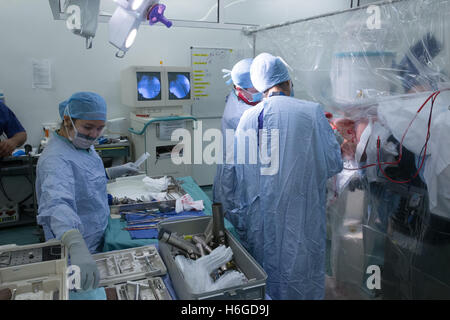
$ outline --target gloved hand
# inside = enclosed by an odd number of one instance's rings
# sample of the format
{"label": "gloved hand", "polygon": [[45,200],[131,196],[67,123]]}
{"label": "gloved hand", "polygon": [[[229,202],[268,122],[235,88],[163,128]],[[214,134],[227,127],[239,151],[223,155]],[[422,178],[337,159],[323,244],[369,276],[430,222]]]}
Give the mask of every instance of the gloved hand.
{"label": "gloved hand", "polygon": [[139,167],[138,167],[132,162],[130,162],[123,165],[107,168],[106,171],[109,179],[114,179],[123,176],[127,174],[138,174],[139,172]]}
{"label": "gloved hand", "polygon": [[68,249],[70,257],[71,265],[75,265],[79,267],[81,272],[81,289],[85,291],[97,288],[100,280],[100,274],[96,264],[89,251],[82,236],[78,230],[73,229],[66,232],[62,237],[61,241]]}

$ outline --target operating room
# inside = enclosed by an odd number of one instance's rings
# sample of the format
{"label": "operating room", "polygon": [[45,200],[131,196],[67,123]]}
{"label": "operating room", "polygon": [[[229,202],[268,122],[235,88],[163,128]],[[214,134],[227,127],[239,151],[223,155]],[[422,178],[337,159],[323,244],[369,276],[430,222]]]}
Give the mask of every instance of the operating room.
{"label": "operating room", "polygon": [[0,71],[0,300],[371,300],[407,300],[450,299],[450,35],[450,0],[317,0],[199,0],[4,0],[0,2],[1,55]]}

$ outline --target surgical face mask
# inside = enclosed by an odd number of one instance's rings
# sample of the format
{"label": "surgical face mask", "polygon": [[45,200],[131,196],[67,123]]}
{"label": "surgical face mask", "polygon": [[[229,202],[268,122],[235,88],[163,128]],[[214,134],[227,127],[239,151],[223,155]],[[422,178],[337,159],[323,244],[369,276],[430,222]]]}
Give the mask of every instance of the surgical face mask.
{"label": "surgical face mask", "polygon": [[90,136],[91,135],[86,135],[79,132],[74,123],[72,119],[69,114],[69,117],[72,124],[74,130],[74,134],[73,139],[70,135],[67,130],[67,127],[65,126],[67,134],[69,139],[74,145],[76,147],[80,149],[89,149],[102,134],[103,133],[105,128],[103,128],[99,134],[95,138]]}
{"label": "surgical face mask", "polygon": [[257,90],[253,88],[245,89],[238,87],[236,87],[236,92],[237,96],[241,98],[242,100],[248,104],[252,105],[256,105],[257,104],[261,101],[263,97],[262,93],[258,92]]}
{"label": "surgical face mask", "polygon": [[290,84],[290,96],[293,97],[294,97],[294,94],[293,83],[291,79]]}

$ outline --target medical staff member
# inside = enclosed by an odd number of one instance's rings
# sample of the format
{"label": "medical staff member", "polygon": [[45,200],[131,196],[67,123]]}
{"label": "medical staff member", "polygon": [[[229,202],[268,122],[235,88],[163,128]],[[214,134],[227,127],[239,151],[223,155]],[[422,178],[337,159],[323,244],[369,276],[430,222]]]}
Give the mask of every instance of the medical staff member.
{"label": "medical staff member", "polygon": [[96,264],[91,255],[101,250],[104,232],[107,226],[109,213],[106,184],[108,179],[113,179],[122,175],[137,173],[139,169],[130,163],[105,170],[101,159],[96,152],[93,145],[97,138],[101,136],[106,124],[106,103],[102,97],[97,94],[89,92],[78,92],[59,105],[59,113],[63,121],[59,130],[54,133],[39,159],[37,169],[36,192],[39,206],[37,220],[38,224],[43,225],[46,241],[53,238],[60,239],[68,249],[71,263],[81,268],[81,286],[83,290],[97,287],[100,279]]}
{"label": "medical staff member", "polygon": [[5,104],[0,101],[0,137],[4,134],[6,135],[7,139],[0,141],[0,158],[10,156],[14,150],[24,144],[27,139],[27,135],[25,130],[15,115]]}
{"label": "medical staff member", "polygon": [[[213,187],[213,200],[222,204],[225,216],[234,223],[233,219],[230,215],[230,211],[234,206],[234,193],[233,195],[235,181],[233,171],[233,159],[227,160],[227,151],[233,150],[233,142],[234,132],[244,111],[259,103],[263,96],[254,88],[250,78],[250,67],[253,59],[248,58],[242,60],[235,64],[229,73],[231,77],[231,82],[233,85],[233,89],[226,99],[226,104],[222,120],[223,154],[223,163],[217,165],[217,169]],[[231,130],[230,140],[227,136],[227,130]]]}
{"label": "medical staff member", "polygon": [[[327,179],[340,172],[343,167],[339,145],[320,104],[294,98],[291,80],[285,63],[279,58],[263,52],[255,58],[250,68],[251,80],[256,89],[264,95],[263,101],[255,107],[244,112],[237,129],[236,138],[249,129],[266,131],[267,139],[258,138],[258,151],[270,150],[270,163],[260,161],[257,165],[245,164],[236,166],[237,194],[242,194],[239,203],[240,229],[246,228],[247,232],[243,243],[268,274],[267,284],[268,294],[274,299],[323,299],[325,290],[326,216],[325,212]],[[270,141],[270,145],[264,146],[264,140]]]}

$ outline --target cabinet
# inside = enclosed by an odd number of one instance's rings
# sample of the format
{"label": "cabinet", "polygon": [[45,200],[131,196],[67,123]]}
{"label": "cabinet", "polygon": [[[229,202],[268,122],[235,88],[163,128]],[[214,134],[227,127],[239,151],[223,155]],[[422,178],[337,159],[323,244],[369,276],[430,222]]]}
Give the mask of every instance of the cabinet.
{"label": "cabinet", "polygon": [[9,157],[0,159],[0,228],[23,225],[31,225],[36,223],[37,207],[37,202],[35,190],[36,172],[38,157],[34,156],[21,156],[19,157]]}

